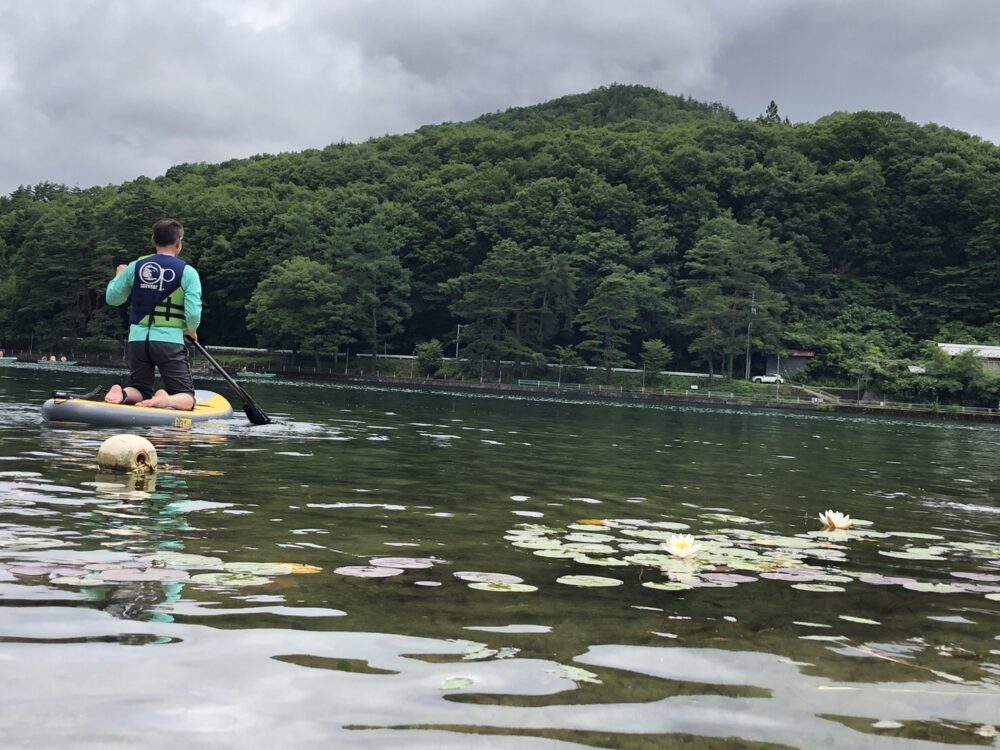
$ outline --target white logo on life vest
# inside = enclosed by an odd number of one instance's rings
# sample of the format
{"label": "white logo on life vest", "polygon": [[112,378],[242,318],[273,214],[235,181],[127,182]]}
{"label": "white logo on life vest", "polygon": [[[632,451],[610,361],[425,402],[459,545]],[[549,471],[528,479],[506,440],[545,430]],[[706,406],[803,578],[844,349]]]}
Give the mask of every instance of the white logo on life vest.
{"label": "white logo on life vest", "polygon": [[141,288],[156,289],[160,291],[164,291],[164,284],[168,284],[174,281],[176,277],[176,272],[171,269],[162,267],[153,261],[142,266],[139,273]]}

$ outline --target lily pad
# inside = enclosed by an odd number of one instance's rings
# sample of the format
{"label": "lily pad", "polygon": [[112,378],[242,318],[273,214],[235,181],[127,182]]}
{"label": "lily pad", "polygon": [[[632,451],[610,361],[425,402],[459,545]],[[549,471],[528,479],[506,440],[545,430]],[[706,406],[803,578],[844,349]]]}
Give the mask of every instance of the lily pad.
{"label": "lily pad", "polygon": [[858,577],[858,580],[863,583],[874,585],[904,585],[902,584],[913,582],[913,579],[909,578],[889,576],[885,576],[877,574],[869,574]]}
{"label": "lily pad", "polygon": [[881,625],[881,622],[865,618],[848,615],[839,615],[840,619],[850,622],[862,624],[877,625]]}
{"label": "lily pad", "polygon": [[879,554],[890,557],[910,560],[933,561],[942,561],[947,559],[939,555],[928,552],[929,551],[914,548],[914,549],[900,551],[886,550],[878,550]]}
{"label": "lily pad", "polygon": [[53,571],[53,567],[49,565],[33,565],[28,564],[24,565],[17,565],[8,567],[8,572],[16,576],[23,577],[32,577],[47,576]]}
{"label": "lily pad", "polygon": [[153,568],[143,569],[118,567],[104,570],[99,573],[100,577],[107,582],[169,582],[186,580],[190,576],[185,571],[167,568]]}
{"label": "lily pad", "polygon": [[562,543],[560,540],[543,537],[525,537],[512,541],[513,546],[526,549],[557,549],[562,547]]}
{"label": "lily pad", "polygon": [[578,667],[566,665],[559,665],[559,670],[549,670],[549,673],[577,682],[583,682],[593,684],[603,684],[596,674],[587,670]]}
{"label": "lily pad", "polygon": [[570,543],[563,546],[567,550],[580,554],[597,555],[611,555],[616,552],[615,548],[607,544],[585,543]]}
{"label": "lily pad", "polygon": [[474,582],[468,584],[469,588],[486,591],[497,592],[530,592],[537,591],[537,587],[529,584],[494,581],[490,582]]}
{"label": "lily pad", "polygon": [[314,574],[322,571],[322,567],[299,563],[289,563],[292,569],[291,574]]}
{"label": "lily pad", "polygon": [[583,587],[615,587],[623,584],[622,580],[598,576],[582,575],[566,575],[556,579],[558,583],[574,586]]}
{"label": "lily pad", "polygon": [[532,551],[534,555],[549,558],[576,559],[580,554],[572,550],[561,548],[556,549],[537,549]]}
{"label": "lily pad", "polygon": [[607,534],[587,532],[570,533],[564,537],[565,541],[579,543],[604,543],[614,541],[615,537]]}
{"label": "lily pad", "polygon": [[95,586],[110,583],[99,576],[55,576],[50,578],[51,583],[58,585],[83,586]]}
{"label": "lily pad", "polygon": [[210,569],[219,567],[223,562],[220,558],[187,553],[165,552],[148,555],[138,559],[149,566],[160,566],[184,569]]}
{"label": "lily pad", "polygon": [[961,593],[964,591],[961,587],[946,583],[925,582],[917,581],[910,581],[903,584],[903,587],[911,591],[946,594],[949,593]]}
{"label": "lily pad", "polygon": [[191,577],[190,582],[196,584],[223,587],[231,587],[254,586],[262,585],[270,583],[272,579],[247,573],[227,572],[215,572],[198,574]]}
{"label": "lily pad", "polygon": [[988,582],[1000,582],[1000,575],[984,573],[954,571],[950,574],[956,577],[969,579],[977,581]]}
{"label": "lily pad", "polygon": [[640,584],[644,587],[658,590],[675,591],[689,590],[693,588],[690,584],[677,581],[647,581]]}
{"label": "lily pad", "polygon": [[369,565],[380,567],[384,567],[408,569],[424,569],[433,567],[433,561],[429,559],[425,558],[388,557],[386,558],[376,558],[369,560]]}
{"label": "lily pad", "polygon": [[453,690],[467,687],[473,683],[472,679],[465,677],[451,677],[444,681],[441,686],[441,690]]}
{"label": "lily pad", "polygon": [[340,575],[365,578],[384,578],[399,575],[405,572],[403,569],[390,567],[378,566],[345,566],[334,569],[334,572]]}
{"label": "lily pad", "polygon": [[523,582],[523,578],[508,574],[487,572],[471,571],[459,571],[454,573],[455,577],[467,582],[482,583],[507,583],[514,584]]}
{"label": "lily pad", "polygon": [[756,577],[730,573],[703,573],[699,576],[706,580],[729,583],[747,583],[757,581]]}
{"label": "lily pad", "polygon": [[871,726],[876,729],[898,729],[904,727],[903,723],[892,720],[881,720],[873,723]]}
{"label": "lily pad", "polygon": [[263,576],[286,575],[292,573],[293,565],[286,563],[275,563],[235,562],[225,563],[220,567],[229,572]]}
{"label": "lily pad", "polygon": [[800,583],[792,584],[792,588],[806,591],[819,592],[826,592],[830,593],[837,592],[842,592],[846,591],[843,587],[831,584]]}
{"label": "lily pad", "polygon": [[629,563],[619,558],[607,557],[596,557],[585,555],[579,555],[573,558],[577,562],[582,564],[613,567],[628,567]]}

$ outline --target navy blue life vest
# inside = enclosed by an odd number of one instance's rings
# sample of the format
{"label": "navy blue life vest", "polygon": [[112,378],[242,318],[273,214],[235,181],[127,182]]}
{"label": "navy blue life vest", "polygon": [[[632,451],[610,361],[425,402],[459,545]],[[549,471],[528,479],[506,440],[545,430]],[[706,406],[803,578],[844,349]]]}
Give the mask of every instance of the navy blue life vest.
{"label": "navy blue life vest", "polygon": [[183,328],[185,324],[184,311],[184,295],[181,283],[186,262],[175,256],[163,254],[144,256],[136,264],[131,296],[130,323],[150,326],[154,325]]}

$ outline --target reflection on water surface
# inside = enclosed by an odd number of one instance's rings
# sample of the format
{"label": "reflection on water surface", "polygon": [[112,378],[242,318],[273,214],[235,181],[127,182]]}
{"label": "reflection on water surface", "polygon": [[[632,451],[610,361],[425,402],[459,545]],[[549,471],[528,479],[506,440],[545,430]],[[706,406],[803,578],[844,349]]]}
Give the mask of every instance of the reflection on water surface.
{"label": "reflection on water surface", "polygon": [[[253,384],[254,397],[277,422],[256,428],[242,420],[146,432],[166,466],[151,484],[124,484],[95,470],[96,447],[114,431],[41,425],[38,408],[47,390],[68,385],[7,369],[0,374],[0,660],[6,664],[0,727],[9,746],[278,747],[778,747],[912,748],[997,745],[1000,698],[1000,518],[997,463],[1000,431],[993,427],[539,401],[298,384]],[[816,514],[829,509],[849,513],[857,522],[848,532],[821,532]],[[692,534],[698,553],[686,559],[668,552],[675,534]],[[73,373],[83,387],[99,384],[102,374]]]}

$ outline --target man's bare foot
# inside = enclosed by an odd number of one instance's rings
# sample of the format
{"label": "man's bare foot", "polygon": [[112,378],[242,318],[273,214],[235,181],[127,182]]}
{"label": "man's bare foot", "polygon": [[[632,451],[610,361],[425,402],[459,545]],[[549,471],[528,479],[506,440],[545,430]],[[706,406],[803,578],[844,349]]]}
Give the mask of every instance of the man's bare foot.
{"label": "man's bare foot", "polygon": [[193,409],[194,405],[194,399],[191,394],[185,393],[181,393],[170,395],[165,390],[161,389],[155,392],[152,398],[143,400],[137,403],[138,406],[159,408],[171,408],[186,411]]}
{"label": "man's bare foot", "polygon": [[171,405],[169,402],[170,398],[169,394],[164,390],[161,389],[156,391],[152,397],[138,402],[137,405],[144,407],[167,408]]}
{"label": "man's bare foot", "polygon": [[104,398],[104,402],[119,404],[124,402],[125,393],[119,384],[114,384],[108,391]]}

